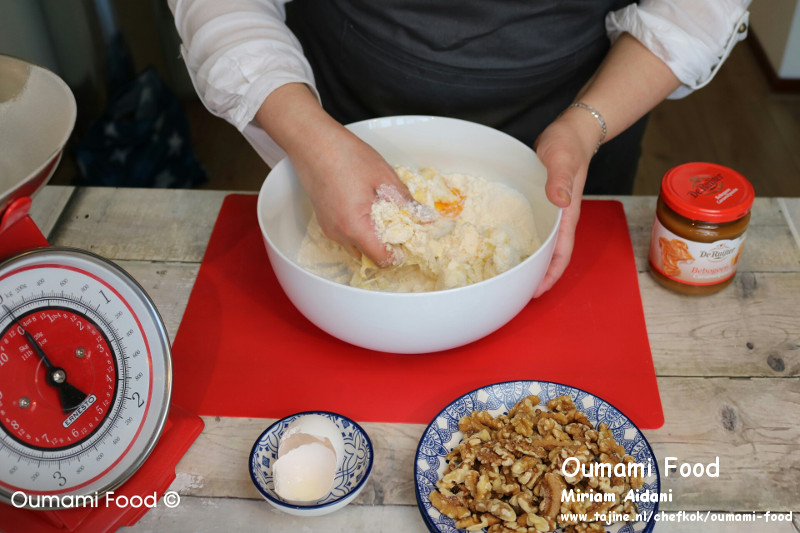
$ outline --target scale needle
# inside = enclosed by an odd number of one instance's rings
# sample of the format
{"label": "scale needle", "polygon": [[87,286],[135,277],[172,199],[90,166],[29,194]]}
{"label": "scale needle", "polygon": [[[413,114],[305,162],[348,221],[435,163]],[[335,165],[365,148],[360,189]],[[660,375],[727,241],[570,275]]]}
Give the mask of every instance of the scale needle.
{"label": "scale needle", "polygon": [[78,388],[67,382],[67,375],[64,369],[53,365],[41,347],[31,334],[26,330],[7,306],[3,305],[4,309],[21,330],[30,345],[40,358],[47,371],[47,383],[52,386],[57,388],[64,413],[68,414],[74,410],[86,399],[87,395]]}

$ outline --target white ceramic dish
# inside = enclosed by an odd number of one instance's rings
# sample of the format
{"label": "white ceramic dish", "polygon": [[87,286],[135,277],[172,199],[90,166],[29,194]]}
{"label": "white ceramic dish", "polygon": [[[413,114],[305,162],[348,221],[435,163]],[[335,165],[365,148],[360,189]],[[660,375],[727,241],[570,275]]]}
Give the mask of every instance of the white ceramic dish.
{"label": "white ceramic dish", "polygon": [[[607,402],[583,390],[557,383],[540,381],[513,381],[489,385],[470,392],[456,399],[448,405],[433,419],[424,432],[417,447],[414,466],[414,475],[416,499],[425,524],[432,533],[459,533],[464,530],[455,529],[453,520],[441,514],[430,502],[429,496],[447,466],[446,454],[457,446],[463,436],[458,427],[458,421],[464,416],[479,410],[485,410],[494,416],[506,412],[519,400],[530,395],[537,395],[543,404],[552,399],[562,395],[570,396],[579,410],[585,413],[595,427],[601,423],[606,423],[612,431],[615,439],[639,465],[652,465],[652,474],[644,479],[645,485],[639,492],[660,493],[660,478],[657,460],[648,442],[639,429],[623,413]],[[650,533],[655,525],[655,517],[658,512],[658,502],[640,502],[638,511],[650,519],[627,523],[618,523],[605,527],[605,531],[612,533]]]}
{"label": "white ceramic dish", "polygon": [[283,289],[295,306],[315,325],[343,341],[369,349],[395,353],[422,353],[439,351],[467,344],[491,333],[511,320],[529,301],[544,276],[553,253],[561,211],[546,200],[544,189],[546,171],[531,148],[501,132],[475,123],[440,117],[404,116],[370,120],[347,126],[372,146],[392,165],[435,168],[442,172],[459,172],[504,182],[522,192],[532,203],[537,231],[543,244],[539,250],[513,269],[486,281],[460,288],[435,292],[409,294],[377,292],[347,286],[329,281],[307,271],[295,262],[312,210],[310,203],[299,182],[290,161],[286,158],[277,164],[263,184],[258,199],[258,218],[271,264]]}
{"label": "white ceramic dish", "polygon": [[[276,508],[291,515],[302,516],[319,516],[331,513],[347,505],[361,492],[371,474],[374,456],[371,440],[365,431],[355,422],[340,414],[324,411],[309,411],[294,414],[277,421],[266,429],[255,442],[251,451],[248,465],[251,479],[257,489],[265,499]],[[344,442],[344,456],[334,479],[334,485],[330,493],[317,502],[306,505],[300,505],[288,503],[279,497],[275,491],[272,470],[272,466],[277,459],[280,436],[295,419],[308,414],[321,415],[332,420],[341,431]]]}

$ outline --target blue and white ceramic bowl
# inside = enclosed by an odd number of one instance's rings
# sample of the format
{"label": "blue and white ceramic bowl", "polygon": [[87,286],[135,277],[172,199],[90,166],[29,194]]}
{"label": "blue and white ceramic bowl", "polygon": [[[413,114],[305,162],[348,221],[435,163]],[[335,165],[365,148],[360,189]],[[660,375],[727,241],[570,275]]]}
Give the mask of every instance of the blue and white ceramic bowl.
{"label": "blue and white ceramic bowl", "polygon": [[[596,426],[603,422],[609,426],[616,440],[637,463],[644,465],[652,465],[651,474],[645,478],[645,485],[638,493],[660,494],[660,479],[657,461],[649,444],[641,432],[623,413],[607,402],[583,390],[556,383],[540,381],[511,381],[486,386],[465,394],[449,404],[433,419],[424,432],[417,448],[414,469],[416,499],[425,524],[432,533],[458,533],[464,530],[455,529],[453,520],[441,514],[430,502],[429,495],[442,475],[447,465],[446,455],[459,444],[463,435],[458,428],[458,422],[464,416],[479,410],[485,410],[494,416],[506,412],[519,400],[530,395],[537,395],[543,403],[562,395],[570,396],[578,409],[586,414],[588,418]],[[658,512],[658,502],[638,502],[638,513],[648,519],[635,522],[613,524],[604,529],[609,533],[650,533],[655,525],[655,516]]]}
{"label": "blue and white ceramic bowl", "polygon": [[[276,508],[289,514],[300,516],[320,516],[336,511],[351,502],[362,490],[372,470],[374,455],[371,440],[362,427],[352,420],[340,414],[323,411],[308,411],[291,415],[279,420],[267,428],[256,441],[251,451],[249,463],[250,476],[255,486],[264,498]],[[327,496],[317,502],[306,505],[300,505],[288,503],[280,498],[275,491],[272,470],[272,466],[277,459],[279,441],[282,434],[292,421],[300,417],[309,414],[321,415],[333,421],[342,433],[344,444],[344,455],[339,469],[336,473],[332,490]]]}

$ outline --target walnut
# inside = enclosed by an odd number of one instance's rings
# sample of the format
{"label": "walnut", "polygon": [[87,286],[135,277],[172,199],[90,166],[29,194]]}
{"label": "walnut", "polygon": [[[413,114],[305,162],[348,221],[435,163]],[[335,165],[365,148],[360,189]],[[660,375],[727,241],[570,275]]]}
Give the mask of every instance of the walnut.
{"label": "walnut", "polygon": [[516,459],[514,455],[510,450],[506,448],[503,442],[497,442],[493,445],[492,449],[496,454],[502,458],[501,465],[504,466],[509,466],[513,465]]}
{"label": "walnut", "polygon": [[547,456],[547,451],[541,446],[537,445],[530,439],[510,439],[504,442],[507,449],[518,456],[522,455],[533,456],[542,459]]}
{"label": "walnut", "polygon": [[491,438],[491,434],[488,429],[484,428],[476,435],[479,439],[479,440],[483,442],[487,442],[492,439]]}
{"label": "walnut", "polygon": [[551,411],[562,412],[566,412],[576,409],[572,398],[566,395],[562,395],[547,402],[547,406]]}
{"label": "walnut", "polygon": [[540,404],[541,400],[538,396],[533,395],[526,397],[519,401],[509,410],[508,415],[509,418],[513,418],[518,414],[532,415],[536,413],[536,406]]}
{"label": "walnut", "polygon": [[519,477],[526,474],[530,476],[533,472],[534,468],[541,463],[539,458],[531,456],[524,456],[515,461],[511,468],[511,472],[515,475]]}
{"label": "walnut", "polygon": [[[477,498],[478,486],[480,475],[476,470],[470,469],[464,477],[464,486],[469,492],[472,496]],[[438,482],[437,485],[438,488]]]}
{"label": "walnut", "polygon": [[572,421],[574,415],[577,411],[573,410],[569,415],[562,412],[544,412],[539,415],[539,420],[552,420],[560,426],[566,425]]}
{"label": "walnut", "polygon": [[532,443],[537,446],[540,446],[546,450],[551,451],[563,447],[578,448],[581,444],[573,441],[568,441],[560,440],[554,437],[543,437],[541,438],[532,440]]}
{"label": "walnut", "polygon": [[497,499],[491,499],[489,500],[480,500],[475,502],[475,510],[479,512],[487,512],[497,517],[503,521],[508,522],[516,520],[516,513],[509,504]]}
{"label": "walnut", "polygon": [[609,428],[604,424],[600,424],[600,434],[598,440],[599,450],[604,453],[617,455],[621,457],[625,454],[624,448],[617,443],[616,442]]}
{"label": "walnut", "polygon": [[437,484],[437,488],[443,488],[450,489],[454,487],[455,485],[464,483],[467,476],[472,471],[469,465],[463,463],[460,467],[445,474],[441,480]]}
{"label": "walnut", "polygon": [[532,489],[546,471],[547,467],[544,463],[540,463],[535,466],[533,471],[530,474],[530,479],[526,481],[523,481],[523,478],[528,478],[527,473],[522,473],[518,479],[519,479],[522,486],[528,489]]}
{"label": "walnut", "polygon": [[632,501],[628,500],[629,501],[623,501],[622,508],[622,513],[618,513],[621,514],[625,513],[630,516],[635,515],[637,512],[636,504]]}
{"label": "walnut", "polygon": [[512,506],[520,512],[524,514],[532,512],[534,508],[533,501],[533,495],[529,493],[520,492],[511,497],[509,502]]}
{"label": "walnut", "polygon": [[566,489],[566,485],[560,475],[552,473],[547,473],[544,477],[544,482],[542,485],[542,492],[543,500],[539,507],[543,516],[551,519],[555,519],[560,509],[561,496],[562,490]]}
{"label": "walnut", "polygon": [[594,502],[586,511],[587,515],[591,517],[607,514],[614,505],[616,505],[616,499],[610,501]]}
{"label": "walnut", "polygon": [[571,526],[565,529],[564,533],[605,533],[605,528],[601,524],[597,522],[591,523],[579,524]]}
{"label": "walnut", "polygon": [[477,452],[476,457],[482,464],[488,464],[496,466],[508,466],[512,465],[515,459],[513,454],[504,448],[497,442],[492,441],[480,447]]}
{"label": "walnut", "polygon": [[555,523],[552,521],[533,513],[528,513],[526,516],[526,525],[533,527],[537,533],[542,533],[554,531],[555,527]]}
{"label": "walnut", "polygon": [[512,529],[505,524],[498,523],[490,527],[487,531],[487,533],[519,533],[519,531],[516,527]]}
{"label": "walnut", "polygon": [[573,417],[573,421],[584,425],[591,429],[594,429],[594,425],[590,422],[586,414],[582,412],[576,410],[576,411]]}
{"label": "walnut", "polygon": [[460,519],[453,521],[456,528],[470,531],[472,528],[477,526],[480,530],[481,529],[487,526],[476,516],[471,514],[471,515],[465,518]]}
{"label": "walnut", "polygon": [[553,431],[558,425],[556,421],[551,418],[546,418],[540,417],[537,423],[537,429],[538,433],[542,436],[550,436]]}
{"label": "walnut", "polygon": [[455,519],[464,518],[469,516],[473,513],[455,496],[445,496],[436,490],[435,490],[430,493],[429,497],[433,506],[437,508],[442,514],[450,518]]}
{"label": "walnut", "polygon": [[[636,475],[630,477],[630,482],[631,488],[637,490],[641,489],[644,485],[644,477]],[[635,463],[634,458],[628,455],[623,457],[623,463],[625,463],[627,472],[630,472],[629,465]]]}
{"label": "walnut", "polygon": [[533,429],[534,425],[534,421],[529,417],[522,416],[518,416],[513,418],[511,422],[515,432],[526,437],[530,437],[534,434]]}
{"label": "walnut", "polygon": [[484,513],[479,517],[473,515],[469,517],[455,521],[456,528],[460,529],[464,529],[468,531],[480,531],[492,525],[497,524],[500,522],[498,518],[488,513]]}
{"label": "walnut", "polygon": [[480,432],[485,429],[498,429],[501,425],[491,414],[485,411],[478,411],[462,418],[459,422],[459,430],[467,436]]}

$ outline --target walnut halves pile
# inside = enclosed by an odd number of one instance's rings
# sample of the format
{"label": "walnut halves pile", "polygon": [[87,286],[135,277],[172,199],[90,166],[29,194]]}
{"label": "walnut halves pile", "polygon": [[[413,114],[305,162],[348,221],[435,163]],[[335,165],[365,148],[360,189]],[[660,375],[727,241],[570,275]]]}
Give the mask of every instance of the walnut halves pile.
{"label": "walnut halves pile", "polygon": [[[594,517],[611,513],[636,515],[636,504],[623,499],[628,490],[641,488],[644,480],[639,477],[598,476],[584,477],[582,469],[569,468],[568,473],[577,472],[573,477],[562,476],[562,465],[567,458],[574,457],[582,464],[604,463],[612,465],[634,462],[603,423],[596,430],[584,413],[578,411],[570,396],[561,396],[547,402],[548,412],[536,407],[541,401],[536,395],[519,400],[507,414],[493,417],[486,411],[477,411],[459,420],[459,428],[464,436],[458,446],[447,455],[448,467],[430,495],[430,501],[442,514],[453,519],[457,528],[472,531],[488,528],[488,533],[542,533],[565,527],[565,533],[600,533],[606,531]],[[614,494],[614,498],[590,498],[561,501],[564,492]],[[584,523],[574,519],[576,514],[585,514],[588,518]]]}

